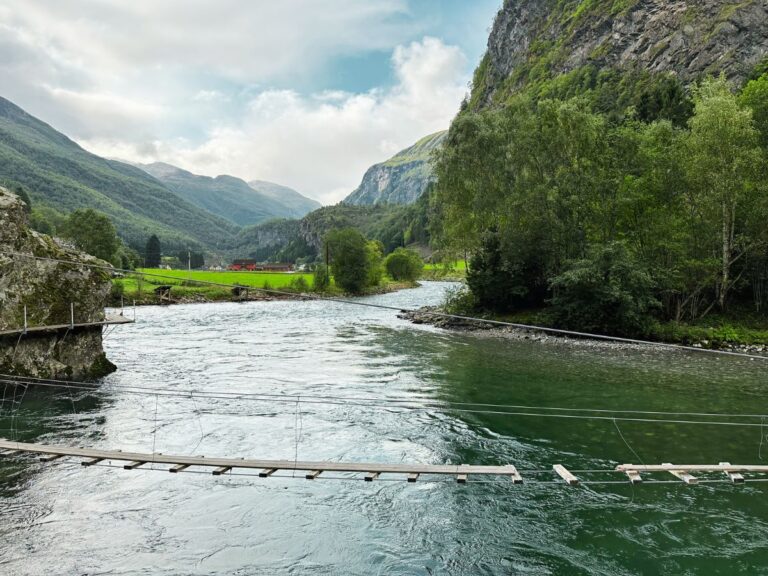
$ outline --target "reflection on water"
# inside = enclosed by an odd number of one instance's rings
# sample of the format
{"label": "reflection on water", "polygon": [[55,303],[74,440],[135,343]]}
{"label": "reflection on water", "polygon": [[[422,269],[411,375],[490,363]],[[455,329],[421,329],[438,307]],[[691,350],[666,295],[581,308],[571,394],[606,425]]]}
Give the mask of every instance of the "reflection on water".
{"label": "reflection on water", "polygon": [[[119,368],[94,394],[30,388],[23,397],[3,401],[2,435],[57,443],[212,456],[359,461],[498,464],[513,463],[522,469],[543,469],[558,461],[576,469],[603,468],[637,460],[632,450],[645,462],[760,462],[761,429],[596,420],[577,420],[460,412],[453,408],[411,411],[380,407],[132,395],[119,388],[128,385],[183,392],[197,390],[313,396],[334,396],[597,409],[765,413],[766,365],[754,361],[653,351],[619,351],[448,333],[399,321],[392,312],[317,302],[270,302],[139,309],[139,324],[122,327],[106,339],[107,352]],[[756,574],[768,566],[768,502],[764,485],[599,485],[571,489],[557,485],[377,483],[251,478],[89,468],[68,464],[8,464],[0,466],[0,572],[11,574],[621,574]],[[406,307],[438,302],[447,284],[429,283],[420,289],[376,297],[375,301]]]}

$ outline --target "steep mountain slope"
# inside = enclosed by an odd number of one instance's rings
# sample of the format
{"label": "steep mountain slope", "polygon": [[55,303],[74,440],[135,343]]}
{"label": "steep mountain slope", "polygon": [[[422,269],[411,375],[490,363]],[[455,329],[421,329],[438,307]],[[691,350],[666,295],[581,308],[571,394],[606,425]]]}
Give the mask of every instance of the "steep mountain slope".
{"label": "steep mountain slope", "polygon": [[720,0],[543,0],[505,0],[489,38],[487,54],[476,72],[472,100],[473,107],[483,106],[525,86],[588,66],[601,69],[641,70],[648,73],[672,72],[685,84],[708,73],[716,74],[723,72],[732,80],[743,80],[768,53],[768,5],[760,0],[733,2]]}
{"label": "steep mountain slope", "polygon": [[[270,183],[269,193],[264,193],[238,178],[226,175],[218,176],[214,178],[197,175],[166,163],[154,163],[138,166],[157,179],[180,197],[196,206],[241,226],[249,226],[277,218],[286,218],[301,217],[319,204],[305,198],[293,190]],[[313,207],[302,211],[298,206],[297,197],[304,200],[305,204]],[[283,201],[282,190],[286,191],[287,200]]]}
{"label": "steep mountain slope", "polygon": [[112,218],[121,236],[130,244],[141,248],[150,234],[157,234],[168,247],[194,245],[213,246],[232,239],[238,230],[236,226],[180,198],[154,178],[138,168],[120,162],[104,159],[86,151],[68,138],[7,100],[0,97],[0,180],[21,184],[27,189],[34,204],[44,204],[66,213],[79,208],[89,207],[104,212]]}
{"label": "steep mountain slope", "polygon": [[250,187],[258,192],[275,200],[287,208],[291,212],[285,217],[296,218],[300,218],[317,209],[321,208],[321,204],[315,200],[308,198],[291,188],[270,182],[258,180],[253,180],[248,183]]}
{"label": "steep mountain slope", "polygon": [[418,200],[432,181],[433,177],[431,162],[433,152],[443,145],[447,132],[443,131],[426,137],[407,149],[403,150],[386,162],[375,165],[367,171],[360,186],[344,200],[345,204],[364,206],[380,204],[412,204]]}

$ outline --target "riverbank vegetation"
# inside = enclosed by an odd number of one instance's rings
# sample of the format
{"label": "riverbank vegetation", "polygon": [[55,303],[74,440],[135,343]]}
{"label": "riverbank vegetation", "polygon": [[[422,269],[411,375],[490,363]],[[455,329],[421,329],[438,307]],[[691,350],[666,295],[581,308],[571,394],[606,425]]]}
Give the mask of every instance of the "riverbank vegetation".
{"label": "riverbank vegetation", "polygon": [[708,78],[687,92],[673,77],[644,77],[641,82],[618,82],[609,74],[586,77],[575,73],[510,97],[503,106],[473,111],[466,109],[455,119],[436,165],[438,181],[432,196],[431,234],[443,250],[471,254],[467,275],[468,293],[458,300],[466,311],[518,317],[534,311],[543,324],[576,330],[674,340],[713,339],[718,328],[729,332],[734,339],[763,339],[763,329],[768,329],[768,196],[765,159],[768,152],[768,75],[757,76],[738,92],[722,78]]}

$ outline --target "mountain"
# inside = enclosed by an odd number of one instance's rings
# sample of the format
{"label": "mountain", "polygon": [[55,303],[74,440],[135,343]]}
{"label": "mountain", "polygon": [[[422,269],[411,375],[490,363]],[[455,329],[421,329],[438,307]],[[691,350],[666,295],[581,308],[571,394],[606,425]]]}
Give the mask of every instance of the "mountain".
{"label": "mountain", "polygon": [[442,146],[448,132],[442,131],[426,137],[383,163],[375,165],[367,171],[359,187],[344,200],[345,204],[360,206],[382,204],[412,204],[419,199],[433,179],[431,161],[433,152]]}
{"label": "mountain", "polygon": [[506,0],[497,16],[489,39],[487,52],[475,74],[471,104],[476,108],[498,101],[523,87],[537,84],[587,67],[604,72],[609,69],[653,74],[672,73],[685,85],[707,74],[724,73],[729,79],[741,83],[768,53],[768,7],[765,2],[752,0],[733,2],[720,0],[557,0]]}
{"label": "mountain", "polygon": [[321,208],[321,204],[315,200],[308,198],[291,188],[270,182],[258,180],[253,180],[248,183],[251,188],[260,193],[277,201],[286,207],[291,212],[285,216],[292,218],[300,218],[317,209]]}
{"label": "mountain", "polygon": [[264,183],[261,190],[236,177],[225,175],[215,177],[201,176],[165,163],[155,163],[138,166],[158,180],[180,197],[196,206],[227,220],[239,226],[249,226],[277,218],[300,218],[320,204],[308,199],[292,189],[269,183]]}
{"label": "mountain", "polygon": [[235,225],[182,199],[157,180],[139,168],[117,161],[105,159],[88,152],[49,125],[35,118],[9,101],[0,97],[0,182],[22,185],[28,192],[34,206],[48,206],[65,213],[81,208],[94,208],[110,216],[122,238],[130,245],[141,249],[150,234],[158,234],[166,247],[206,246],[211,247],[234,238],[238,229]]}

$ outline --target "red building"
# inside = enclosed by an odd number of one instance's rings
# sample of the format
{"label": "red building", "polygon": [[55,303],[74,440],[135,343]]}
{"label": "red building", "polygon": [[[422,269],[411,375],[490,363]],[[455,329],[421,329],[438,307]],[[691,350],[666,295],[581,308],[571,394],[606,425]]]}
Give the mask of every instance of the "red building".
{"label": "red building", "polygon": [[257,271],[262,272],[292,272],[294,269],[294,265],[287,263],[259,263],[254,260],[244,259],[235,260],[228,268],[231,271],[249,271],[253,272]]}

